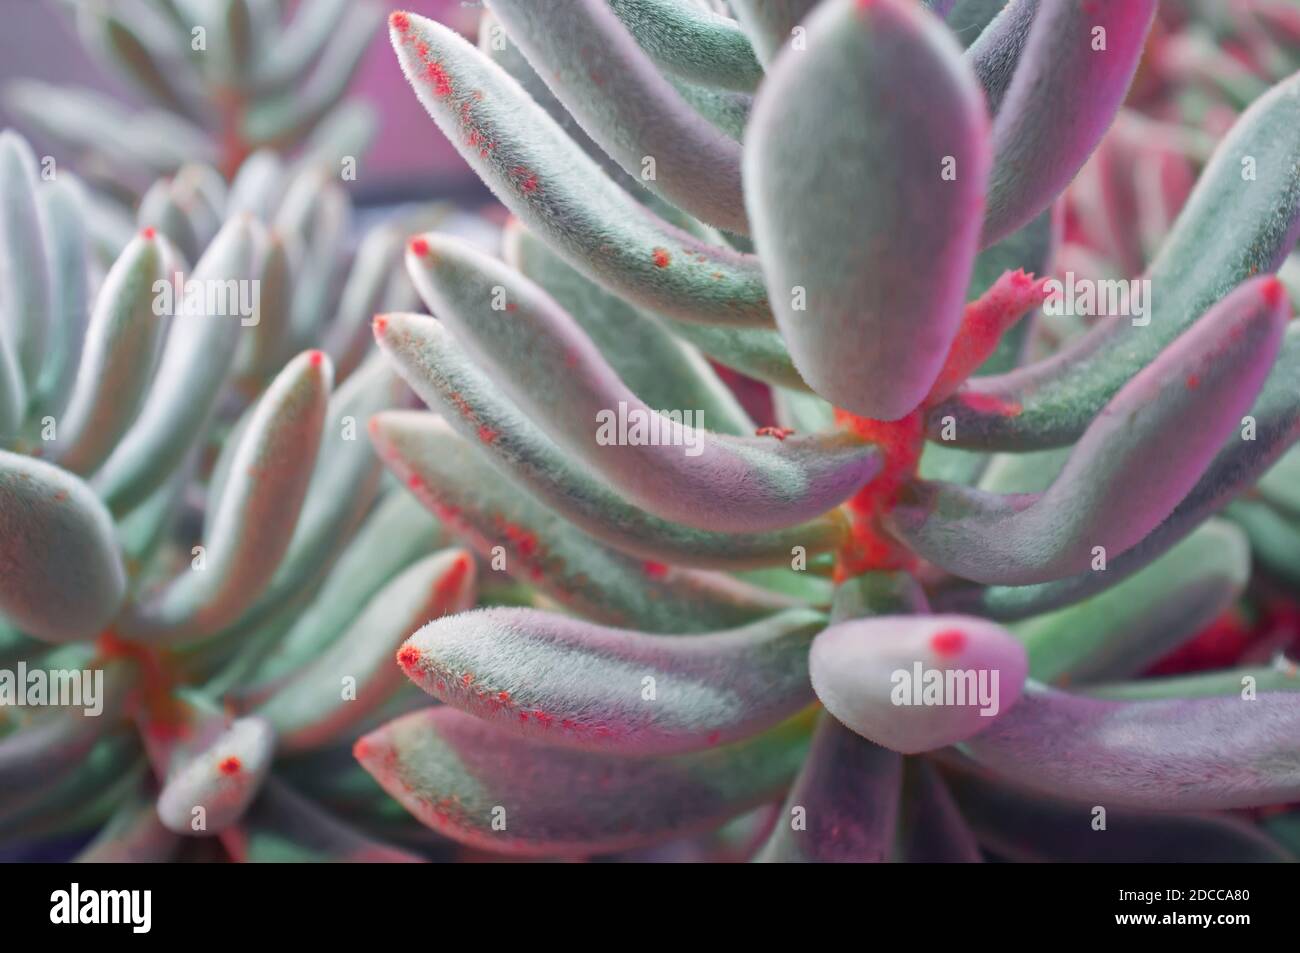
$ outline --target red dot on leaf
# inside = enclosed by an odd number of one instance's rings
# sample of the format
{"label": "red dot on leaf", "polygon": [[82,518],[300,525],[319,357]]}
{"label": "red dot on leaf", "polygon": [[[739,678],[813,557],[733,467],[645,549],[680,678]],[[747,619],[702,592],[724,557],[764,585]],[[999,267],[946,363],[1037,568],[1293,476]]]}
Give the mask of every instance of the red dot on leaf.
{"label": "red dot on leaf", "polygon": [[409,247],[411,252],[418,257],[423,257],[428,254],[429,250],[428,242],[422,238],[416,238],[411,240]]}
{"label": "red dot on leaf", "polygon": [[239,758],[235,756],[230,756],[220,762],[219,767],[220,772],[225,775],[230,776],[238,774],[242,768],[242,764]]}
{"label": "red dot on leaf", "polygon": [[931,647],[936,654],[942,656],[952,656],[958,654],[966,645],[966,635],[958,630],[944,630],[931,637]]}

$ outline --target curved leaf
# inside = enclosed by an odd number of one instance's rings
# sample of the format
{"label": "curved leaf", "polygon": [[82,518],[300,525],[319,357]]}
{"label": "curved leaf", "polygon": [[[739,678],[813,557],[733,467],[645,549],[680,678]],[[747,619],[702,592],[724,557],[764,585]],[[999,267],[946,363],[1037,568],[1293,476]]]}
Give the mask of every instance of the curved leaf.
{"label": "curved leaf", "polygon": [[1017,705],[988,729],[963,745],[964,752],[1001,777],[1033,790],[1105,804],[1165,811],[1183,811],[1255,806],[1293,801],[1300,797],[1300,759],[1294,743],[1300,728],[1300,694],[1264,693],[1251,701],[1238,697],[1210,697],[1141,702],[1118,702],[1071,695],[1029,686]]}
{"label": "curved leaf", "polygon": [[[229,220],[186,281],[185,299],[173,302],[172,326],[155,375],[139,416],[92,479],[91,484],[115,513],[127,512],[156,490],[203,435],[234,357],[242,325],[240,285],[252,280],[253,233],[249,219],[241,217]],[[190,312],[188,283],[195,282],[203,295],[199,313]]]}
{"label": "curved leaf", "polygon": [[527,609],[489,608],[432,621],[408,639],[397,654],[398,661],[414,683],[439,700],[483,719],[508,732],[546,744],[635,756],[699,750],[749,737],[796,713],[814,700],[807,676],[807,653],[813,637],[825,624],[825,616],[810,610],[791,610],[730,631],[685,637],[657,635],[599,626],[551,613]]}
{"label": "curved leaf", "polygon": [[414,315],[383,315],[383,329],[378,336],[379,345],[419,396],[468,440],[477,441],[492,464],[589,534],[622,550],[649,559],[705,568],[740,568],[789,562],[799,546],[808,554],[831,549],[845,537],[846,525],[836,511],[814,521],[784,530],[750,534],[720,533],[698,530],[658,518],[630,504],[549,440],[509,401],[499,397],[497,384],[473,366],[441,323]]}
{"label": "curved leaf", "polygon": [[1123,3],[1084,4],[1046,3],[1036,14],[1010,84],[999,106],[992,137],[994,157],[982,238],[983,245],[990,245],[1029,222],[1055,199],[1083,165],[1108,128],[1124,98],[1137,67],[1156,8],[1156,0],[1129,0]]}
{"label": "curved leaf", "polygon": [[[988,123],[976,80],[947,29],[909,0],[881,0],[865,6],[849,0],[831,0],[809,20],[807,53],[791,49],[779,58],[758,96],[746,139],[745,184],[754,240],[764,263],[770,302],[797,368],[813,389],[836,405],[870,418],[896,420],[913,410],[928,393],[957,330],[978,241],[978,221],[989,164]],[[846,109],[861,118],[856,124],[837,121],[837,114]],[[871,188],[863,188],[862,169],[872,170]]]}
{"label": "curved leaf", "polygon": [[814,689],[829,712],[853,731],[887,748],[904,753],[917,753],[943,747],[988,730],[1016,706],[1028,668],[1024,649],[1007,631],[993,624],[966,616],[881,616],[835,623],[815,639],[810,658],[810,673]]}
{"label": "curved leaf", "polygon": [[[1086,570],[1101,550],[1106,559],[1122,554],[1162,523],[1193,488],[1261,389],[1279,347],[1289,308],[1279,281],[1270,277],[1251,280],[1235,290],[1124,387],[1081,438],[1052,486],[1042,494],[1002,497],[951,485],[915,484],[915,496],[891,513],[891,529],[919,554],[956,575],[984,583],[1019,584],[1043,582]],[[1178,424],[1191,420],[1198,422],[1192,431]]]}
{"label": "curved leaf", "polygon": [[432,414],[388,411],[372,419],[372,440],[387,465],[449,528],[467,540],[482,557],[502,566],[514,579],[535,586],[569,609],[598,622],[658,632],[704,632],[741,625],[796,602],[722,574],[683,569],[637,560],[610,549],[576,529],[497,474],[472,445],[457,436],[444,421]]}
{"label": "curved leaf", "polygon": [[257,793],[269,770],[274,748],[273,731],[263,719],[250,717],[235,720],[217,739],[170,775],[158,798],[157,811],[161,823],[174,833],[195,836],[219,833],[238,821]]}
{"label": "curved leaf", "polygon": [[390,19],[390,35],[403,70],[429,114],[503,204],[585,274],[628,299],[685,320],[733,325],[770,326],[772,321],[758,259],[701,240],[659,219],[613,182],[503,70],[447,28],[415,15],[400,13]]}
{"label": "curved leaf", "polygon": [[[1295,245],[1300,231],[1300,176],[1293,159],[1300,150],[1300,77],[1299,73],[1274,87],[1247,110],[1220,144],[1145,277],[1151,282],[1141,293],[1143,313],[1110,313],[1090,332],[1051,357],[1005,374],[977,379],[927,414],[928,432],[938,439],[946,416],[955,419],[955,445],[1015,451],[1065,445],[1076,440],[1114,394],[1228,292],[1251,277],[1275,271]],[[1254,159],[1252,179],[1243,176],[1245,157]],[[1137,312],[1138,301],[1130,295],[1128,311]]]}
{"label": "curved leaf", "polygon": [[255,713],[266,719],[275,731],[282,750],[289,751],[315,747],[334,738],[367,715],[401,684],[401,671],[392,662],[392,654],[405,639],[429,620],[468,609],[476,599],[473,558],[465,550],[448,550],[411,565],[375,594],[343,635],[278,689]]}
{"label": "curved leaf", "polygon": [[746,37],[736,23],[701,6],[680,0],[610,0],[610,6],[642,47],[660,67],[688,81],[731,89],[754,90],[762,76],[762,70]]}
{"label": "curved leaf", "polygon": [[422,823],[455,840],[490,851],[520,856],[582,856],[641,847],[706,830],[776,796],[791,779],[806,749],[807,730],[801,717],[745,742],[673,757],[615,757],[584,751],[539,745],[504,733],[467,714],[444,706],[404,715],[358,741],[353,753],[365,768]]}
{"label": "curved leaf", "polygon": [[821,714],[810,751],[777,819],[776,825],[756,859],[761,862],[793,863],[798,862],[881,862],[889,859],[896,830],[903,759],[896,753],[880,747],[850,731],[828,714]]}
{"label": "curved leaf", "polygon": [[164,271],[165,254],[161,240],[149,229],[131,241],[111,268],[97,294],[74,387],[63,420],[58,422],[56,459],[60,466],[78,473],[91,473],[110,453],[132,421],[149,386],[165,322],[156,310],[160,285],[172,280]]}
{"label": "curved leaf", "polygon": [[[586,131],[627,172],[663,198],[708,224],[744,235],[748,232],[742,193],[740,146],[695,112],[641,50],[614,13],[600,0],[554,0],[542,6],[522,0],[491,0],[487,5],[553,92]],[[645,176],[645,158],[653,159],[654,176]]]}
{"label": "curved leaf", "polygon": [[[688,425],[687,408],[671,408],[678,421],[648,407],[623,384],[576,322],[539,288],[508,267],[456,239],[431,234],[422,237],[407,254],[407,267],[422,297],[482,367],[498,371],[501,389],[561,446],[596,470],[628,499],[659,517],[714,531],[753,532],[786,527],[821,514],[850,495],[879,468],[877,449],[844,432],[784,440],[725,437]],[[640,437],[631,429],[642,420]],[[380,322],[376,334],[386,333]]]}
{"label": "curved leaf", "polygon": [[0,451],[0,613],[25,633],[45,641],[60,642],[93,638],[116,614],[125,595],[126,577],[110,514],[86,484],[65,470],[31,458]]}
{"label": "curved leaf", "polygon": [[209,532],[205,536],[203,569],[194,564],[159,592],[132,605],[116,625],[123,637],[149,642],[175,642],[210,635],[236,620],[264,591],[290,545],[320,445],[332,370],[321,351],[301,353],[277,376],[258,403],[235,452],[229,478],[216,502]]}

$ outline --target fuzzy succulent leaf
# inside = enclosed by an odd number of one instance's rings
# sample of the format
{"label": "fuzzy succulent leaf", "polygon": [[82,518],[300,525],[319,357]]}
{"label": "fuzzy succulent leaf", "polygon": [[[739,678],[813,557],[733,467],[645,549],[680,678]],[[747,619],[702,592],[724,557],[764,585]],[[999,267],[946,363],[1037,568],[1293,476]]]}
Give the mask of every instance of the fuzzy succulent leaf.
{"label": "fuzzy succulent leaf", "polygon": [[950,776],[962,810],[983,843],[1000,856],[1016,862],[1201,863],[1285,862],[1292,859],[1277,843],[1244,820],[1220,814],[1190,814],[1172,815],[1134,811],[1106,804],[1106,837],[1098,837],[1092,823],[1095,804],[1033,795],[963,772]]}
{"label": "fuzzy succulent leaf", "polygon": [[6,336],[30,391],[36,383],[44,358],[50,318],[51,277],[43,243],[39,240],[41,224],[37,195],[39,179],[35,157],[26,141],[7,129],[0,134],[0,333]]}
{"label": "fuzzy succulent leaf", "polygon": [[447,28],[413,14],[395,14],[390,21],[391,38],[403,70],[427,111],[474,170],[515,215],[586,274],[627,299],[685,320],[744,326],[770,326],[772,321],[758,261],[753,257],[705,242],[659,219],[613,182],[501,68]]}
{"label": "fuzzy succulent leaf", "polygon": [[834,511],[814,522],[765,533],[725,533],[700,530],[661,519],[627,502],[552,442],[508,400],[500,396],[498,384],[475,367],[442,324],[418,315],[385,314],[375,333],[380,346],[418,395],[469,441],[477,441],[493,464],[586,532],[619,549],[648,559],[704,568],[739,568],[787,563],[798,546],[810,554],[827,550],[845,538],[845,524]]}
{"label": "fuzzy succulent leaf", "polygon": [[810,704],[815,699],[807,680],[807,651],[813,636],[825,626],[825,616],[810,610],[789,610],[736,629],[687,637],[658,635],[599,626],[547,612],[526,609],[489,608],[431,622],[405,641],[397,659],[412,680],[432,696],[510,732],[540,743],[624,755],[676,754],[738,741],[765,730]]}
{"label": "fuzzy succulent leaf", "polygon": [[750,91],[754,89],[762,76],[762,70],[744,33],[736,22],[685,0],[610,0],[610,6],[643,48],[661,68],[685,80],[709,86]]}
{"label": "fuzzy succulent leaf", "polygon": [[[645,402],[654,407],[686,406],[702,413],[711,431],[748,436],[754,432],[755,424],[697,350],[659,322],[587,279],[514,219],[505,228],[502,239],[502,259],[545,290],[580,324],[624,383]],[[684,327],[729,334],[776,335],[771,331],[711,328],[677,323],[675,330]]]}
{"label": "fuzzy succulent leaf", "polygon": [[[1005,374],[975,379],[954,397],[929,411],[929,435],[938,439],[946,416],[955,419],[954,443],[960,446],[1018,451],[1067,444],[1076,439],[1116,392],[1219,300],[1249,277],[1274,272],[1293,248],[1300,233],[1300,175],[1293,158],[1300,150],[1300,74],[1280,83],[1245,111],[1218,147],[1147,272],[1149,291],[1143,291],[1145,315],[1114,314],[1103,318],[1093,330],[1046,359]],[[1243,178],[1243,158],[1253,158],[1255,173],[1250,180]]]}
{"label": "fuzzy succulent leaf", "polygon": [[[369,714],[401,684],[401,671],[392,664],[392,656],[404,639],[429,620],[470,609],[476,597],[474,562],[468,551],[451,549],[425,558],[406,568],[373,596],[345,632],[314,659],[283,683],[271,698],[255,711],[274,728],[281,748],[287,751],[315,747],[336,737]],[[351,679],[351,696],[344,695]]]}
{"label": "fuzzy succulent leaf", "polygon": [[[914,496],[892,514],[891,527],[916,552],[960,577],[986,583],[1023,584],[1044,582],[1086,570],[1101,546],[1107,559],[1124,553],[1162,523],[1192,489],[1254,401],[1277,353],[1290,310],[1278,281],[1263,277],[1242,284],[1124,386],[1080,439],[1053,485],[1042,494],[1002,497],[953,485],[917,484]],[[1195,418],[1199,426],[1189,433],[1177,422]]]}
{"label": "fuzzy succulent leaf", "polygon": [[790,41],[793,30],[803,22],[816,5],[816,0],[737,0],[732,5],[738,19],[752,43],[757,56],[765,68],[770,68],[778,52],[785,43]]}
{"label": "fuzzy succulent leaf", "polygon": [[[1088,4],[1047,3],[1036,13],[1010,84],[1000,104],[992,134],[994,158],[981,242],[988,246],[1026,224],[1051,203],[1077,173],[1097,145],[1121,105],[1137,67],[1156,8],[1156,0],[1129,0],[1123,3]],[[1081,88],[1087,89],[1087,96],[1078,95]]]}
{"label": "fuzzy succulent leaf", "polygon": [[1026,645],[1032,678],[1039,681],[1076,684],[1134,676],[1204,628],[1235,602],[1244,589],[1250,574],[1250,549],[1244,534],[1229,523],[1218,519],[1205,524],[1149,566],[1101,594],[1070,607],[1030,619],[1012,629]]}
{"label": "fuzzy succulent leaf", "polygon": [[574,527],[497,473],[474,446],[456,435],[447,423],[431,413],[385,412],[372,419],[371,435],[384,462],[438,518],[472,544],[483,559],[503,558],[506,571],[521,582],[537,587],[556,601],[595,622],[632,627],[653,632],[704,632],[740,625],[797,603],[720,573],[684,569],[638,560],[606,547]]}
{"label": "fuzzy succulent leaf", "polygon": [[965,743],[961,749],[981,765],[1022,786],[1045,793],[1102,803],[1160,811],[1219,809],[1293,801],[1300,795],[1300,767],[1293,742],[1300,728],[1300,693],[1264,693],[1251,700],[1237,696],[1126,702],[1082,697],[1029,685],[1017,705],[985,731]]}
{"label": "fuzzy succulent leaf", "polygon": [[293,538],[320,444],[332,374],[330,364],[320,352],[303,353],[288,364],[263,395],[235,452],[230,476],[215,505],[214,515],[204,541],[206,568],[189,568],[158,592],[132,605],[116,625],[123,636],[146,642],[178,642],[213,633],[238,619],[265,590]]}
{"label": "fuzzy succulent leaf", "polygon": [[[848,0],[834,0],[820,8],[807,27],[811,55],[792,49],[779,58],[758,97],[746,140],[745,181],[751,221],[777,323],[805,380],[821,395],[841,407],[867,417],[894,421],[912,411],[927,395],[958,328],[977,245],[978,222],[989,163],[988,122],[975,77],[945,27],[907,0],[885,0],[865,6]],[[829,115],[847,106],[863,119],[851,124],[836,122]],[[872,189],[862,188],[861,167],[873,169]],[[846,153],[860,158],[850,165],[832,159]]]}
{"label": "fuzzy succulent leaf", "polygon": [[[194,314],[185,303],[189,293],[178,286],[171,327],[154,377],[137,418],[91,480],[91,484],[115,513],[128,512],[154,491],[202,436],[236,352],[241,324],[238,315],[223,313],[221,301],[215,313],[209,313],[206,300]],[[235,218],[224,227],[196,265],[193,275],[186,281],[200,282],[202,288],[229,287],[228,283],[252,279],[253,233],[248,220]]]}
{"label": "fuzzy succulent leaf", "polygon": [[26,634],[46,641],[61,642],[95,637],[116,615],[126,593],[126,574],[110,514],[88,485],[66,470],[31,458],[0,450],[0,613]]}
{"label": "fuzzy succulent leaf", "polygon": [[409,494],[399,490],[388,493],[376,506],[331,568],[314,601],[296,617],[292,625],[237,693],[240,697],[261,701],[270,695],[282,680],[327,650],[345,631],[376,593],[388,582],[421,557],[442,547],[445,535],[437,520]]}
{"label": "fuzzy succulent leaf", "polygon": [[170,774],[158,798],[157,809],[159,818],[164,826],[175,833],[190,836],[218,833],[236,823],[256,795],[270,767],[274,746],[273,730],[265,720],[254,716],[236,720],[210,744]]}
{"label": "fuzzy succulent leaf", "polygon": [[[773,831],[755,859],[761,862],[792,863],[881,862],[890,858],[896,830],[903,760],[896,752],[887,750],[854,733],[829,714],[822,713],[807,756],[779,814]],[[795,823],[798,811],[802,811],[807,821],[797,828]]]}
{"label": "fuzzy succulent leaf", "polygon": [[968,44],[965,54],[984,89],[988,111],[991,116],[997,116],[1017,69],[1041,0],[1011,0],[997,5],[997,13]]}
{"label": "fuzzy succulent leaf", "polygon": [[[676,421],[643,404],[622,382],[582,330],[544,291],[505,265],[455,239],[427,234],[407,258],[408,269],[420,295],[482,367],[499,371],[500,387],[558,444],[598,472],[631,501],[662,518],[719,532],[753,532],[787,527],[820,514],[847,497],[878,469],[879,459],[875,448],[845,433],[782,440],[726,437]],[[638,419],[667,428],[666,438],[644,443],[601,437],[613,422]]]}
{"label": "fuzzy succulent leaf", "polygon": [[[887,748],[904,753],[916,753],[943,747],[987,730],[1014,708],[1029,667],[1024,649],[1009,632],[992,623],[972,617],[929,615],[925,616],[884,616],[835,623],[815,639],[809,662],[812,685],[829,712],[855,732]],[[970,681],[963,699],[942,705],[916,705],[928,673],[982,673],[989,680],[979,693]]]}
{"label": "fuzzy succulent leaf", "polygon": [[933,764],[927,760],[914,758],[905,761],[896,859],[914,863],[977,863],[983,860],[975,834],[968,824],[947,783]]}
{"label": "fuzzy succulent leaf", "polygon": [[[645,186],[682,210],[711,225],[741,234],[748,233],[741,183],[741,148],[736,141],[720,132],[690,106],[660,72],[602,0],[554,0],[543,7],[517,0],[493,0],[487,5],[555,95],[589,135],[633,177],[639,177]],[[655,174],[647,178],[644,158],[653,157]]]}
{"label": "fuzzy succulent leaf", "polygon": [[63,420],[59,422],[55,460],[60,466],[77,473],[90,473],[106,458],[129,427],[148,389],[158,347],[166,324],[155,311],[158,281],[169,281],[171,276],[164,273],[164,240],[149,230],[133,239],[112,266],[97,295],[75,383]]}
{"label": "fuzzy succulent leaf", "polygon": [[[699,752],[665,757],[614,757],[601,753],[540,745],[501,731],[470,715],[448,707],[435,707],[401,717],[359,740],[354,751],[359,761],[393,797],[424,824],[453,839],[498,853],[520,856],[568,856],[610,852],[653,844],[708,829],[772,798],[790,782],[805,752],[808,733],[803,716],[747,740]],[[504,812],[505,826],[493,823]]]}

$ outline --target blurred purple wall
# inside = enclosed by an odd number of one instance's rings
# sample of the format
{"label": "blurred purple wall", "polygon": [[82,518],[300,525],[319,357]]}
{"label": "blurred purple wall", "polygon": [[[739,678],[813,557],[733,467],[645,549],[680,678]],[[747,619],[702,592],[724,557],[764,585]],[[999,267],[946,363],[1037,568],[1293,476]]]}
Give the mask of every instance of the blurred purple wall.
{"label": "blurred purple wall", "polygon": [[[484,193],[477,179],[433,124],[407,85],[387,41],[386,29],[380,29],[354,83],[351,95],[367,98],[380,114],[379,134],[360,171],[356,188],[361,197],[428,194],[477,196]],[[0,0],[0,87],[12,78],[27,77],[55,83],[84,85],[113,94],[127,102],[140,103],[84,52],[67,17],[56,12],[55,0]],[[473,38],[482,6],[471,0],[381,0],[388,9],[403,9],[436,19]],[[0,128],[14,124],[0,104]],[[313,0],[296,0],[293,7]]]}

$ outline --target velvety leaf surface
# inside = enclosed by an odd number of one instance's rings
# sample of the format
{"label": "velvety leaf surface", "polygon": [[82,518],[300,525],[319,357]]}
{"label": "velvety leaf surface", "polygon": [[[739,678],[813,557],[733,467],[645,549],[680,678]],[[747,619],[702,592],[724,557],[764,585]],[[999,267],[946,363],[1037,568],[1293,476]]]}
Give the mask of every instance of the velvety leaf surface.
{"label": "velvety leaf surface", "polygon": [[708,829],[778,795],[793,776],[807,748],[807,721],[802,716],[749,740],[704,751],[669,757],[616,757],[584,751],[540,745],[503,732],[470,715],[447,707],[436,707],[398,718],[358,741],[354,754],[366,769],[421,822],[446,836],[488,851],[519,856],[585,856],[659,843]]}
{"label": "velvety leaf surface", "polygon": [[[762,258],[774,314],[799,372],[821,396],[867,418],[896,420],[914,409],[929,391],[958,326],[974,255],[988,163],[987,119],[975,78],[943,24],[909,1],[891,0],[864,5],[846,0],[835,0],[822,6],[808,23],[807,52],[789,49],[777,60],[757,100],[746,140],[745,183],[755,243]],[[857,123],[837,121],[845,108],[861,118]],[[862,169],[871,168],[871,188],[863,188]]]}
{"label": "velvety leaf surface", "polygon": [[791,610],[729,631],[689,636],[664,636],[599,626],[555,614],[526,609],[488,608],[431,622],[406,641],[396,656],[410,679],[443,702],[539,743],[619,754],[653,755],[704,749],[748,737],[788,717],[815,700],[807,676],[807,654],[813,636],[825,626],[825,616],[810,610]]}

